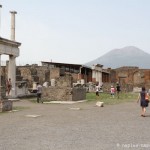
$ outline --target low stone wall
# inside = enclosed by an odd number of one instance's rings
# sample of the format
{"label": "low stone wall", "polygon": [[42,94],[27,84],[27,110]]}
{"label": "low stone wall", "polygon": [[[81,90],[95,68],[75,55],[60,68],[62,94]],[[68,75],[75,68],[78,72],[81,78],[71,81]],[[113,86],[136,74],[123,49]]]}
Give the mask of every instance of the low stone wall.
{"label": "low stone wall", "polygon": [[42,94],[42,98],[43,100],[52,101],[52,100],[57,101],[73,101],[82,100],[86,99],[86,89],[84,88],[78,88],[62,87],[47,87],[49,88],[43,87]]}
{"label": "low stone wall", "polygon": [[13,102],[9,100],[1,100],[0,103],[0,112],[9,111],[11,111],[13,107]]}

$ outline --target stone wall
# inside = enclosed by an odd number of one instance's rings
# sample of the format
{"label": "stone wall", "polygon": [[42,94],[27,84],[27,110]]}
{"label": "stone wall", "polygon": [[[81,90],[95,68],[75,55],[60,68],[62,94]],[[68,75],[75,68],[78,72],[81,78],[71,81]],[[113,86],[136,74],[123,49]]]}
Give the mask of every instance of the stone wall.
{"label": "stone wall", "polygon": [[114,83],[119,82],[121,86],[123,91],[132,91],[134,87],[140,87],[144,86],[148,89],[150,89],[150,69],[140,69],[137,67],[122,67],[120,68],[111,70],[110,76],[111,80],[111,83],[116,84]]}
{"label": "stone wall", "polygon": [[63,87],[72,87],[73,81],[73,80],[72,76],[68,75],[64,75],[66,76],[62,76],[56,79],[56,86]]}
{"label": "stone wall", "polygon": [[47,88],[43,87],[42,98],[43,100],[48,101],[70,101],[85,100],[86,98],[86,92],[85,88],[78,88],[62,87],[49,87]]}
{"label": "stone wall", "polygon": [[[87,77],[82,76],[82,77],[77,73],[68,73],[68,74],[59,68],[50,68],[46,66],[31,65],[28,65],[24,66],[17,66],[16,69],[16,81],[26,81],[27,83],[27,87],[32,89],[34,81],[35,82],[39,82],[42,86],[44,82],[49,82],[50,84],[51,79],[55,79],[56,83],[56,86],[64,87],[72,87],[72,84],[78,82],[78,79],[84,79],[85,77],[85,82]],[[111,83],[110,84],[105,86],[106,83],[104,83],[104,91],[108,91],[109,88],[111,84],[113,84],[115,85],[117,81],[118,82],[119,82],[123,91],[132,91],[134,87],[140,87],[144,86],[148,89],[150,89],[150,69],[140,69],[137,67],[120,67],[122,68],[113,69],[109,69],[110,73],[110,82],[107,83]],[[2,84],[2,88],[6,88],[6,81],[8,74],[7,76],[8,69],[7,71],[7,66],[5,67],[2,66],[1,71],[2,76],[1,77]]]}
{"label": "stone wall", "polygon": [[38,83],[42,84],[46,81],[50,81],[50,71],[47,67],[43,66],[21,66],[17,67],[17,72],[18,72],[17,76],[19,77],[19,73],[21,77],[19,78],[23,77],[22,78],[23,81],[27,81],[29,89],[30,88],[32,88],[33,84],[33,82],[40,82]]}
{"label": "stone wall", "polygon": [[60,76],[60,69],[58,68],[51,68],[50,71],[50,79],[53,79],[61,77]]}

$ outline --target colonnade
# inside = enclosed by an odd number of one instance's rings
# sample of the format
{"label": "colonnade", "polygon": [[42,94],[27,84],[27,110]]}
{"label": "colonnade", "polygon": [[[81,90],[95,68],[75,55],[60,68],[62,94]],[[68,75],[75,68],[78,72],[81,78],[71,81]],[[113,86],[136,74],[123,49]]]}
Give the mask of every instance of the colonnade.
{"label": "colonnade", "polygon": [[99,83],[100,87],[102,84],[102,69],[103,65],[97,64],[98,65],[93,65],[92,68],[92,78],[93,82]]}

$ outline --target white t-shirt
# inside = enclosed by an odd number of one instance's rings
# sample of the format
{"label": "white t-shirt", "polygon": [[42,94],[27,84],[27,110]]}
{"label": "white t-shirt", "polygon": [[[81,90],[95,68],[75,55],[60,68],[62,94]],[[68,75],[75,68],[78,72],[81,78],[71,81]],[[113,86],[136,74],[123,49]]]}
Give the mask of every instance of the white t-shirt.
{"label": "white t-shirt", "polygon": [[96,92],[100,91],[99,90],[99,86],[96,86]]}
{"label": "white t-shirt", "polygon": [[37,87],[37,93],[42,93],[42,86],[39,84]]}

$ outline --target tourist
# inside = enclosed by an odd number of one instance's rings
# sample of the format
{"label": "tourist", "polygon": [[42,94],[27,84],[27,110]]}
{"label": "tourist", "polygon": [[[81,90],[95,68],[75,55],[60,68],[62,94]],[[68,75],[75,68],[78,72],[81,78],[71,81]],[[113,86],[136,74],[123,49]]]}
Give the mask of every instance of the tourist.
{"label": "tourist", "polygon": [[99,85],[97,83],[95,88],[96,94],[96,99],[98,99],[99,95]]}
{"label": "tourist", "polygon": [[9,78],[6,82],[7,91],[7,95],[9,95],[12,87],[11,78]]}
{"label": "tourist", "polygon": [[149,101],[147,99],[146,101],[146,96],[148,96],[148,92],[147,94],[145,87],[142,87],[142,89],[140,93],[139,94],[137,102],[138,103],[140,99],[140,105],[142,109],[141,116],[144,117],[145,117],[146,110],[146,106],[147,108],[148,106]]}
{"label": "tourist", "polygon": [[118,82],[117,83],[116,88],[117,94],[117,98],[119,98],[119,96],[121,89],[120,91],[120,86]]}
{"label": "tourist", "polygon": [[42,104],[43,102],[41,98],[42,92],[42,87],[38,82],[37,85],[37,102],[38,104],[40,100]]}
{"label": "tourist", "polygon": [[112,84],[110,91],[112,97],[114,98],[115,93],[115,89]]}

